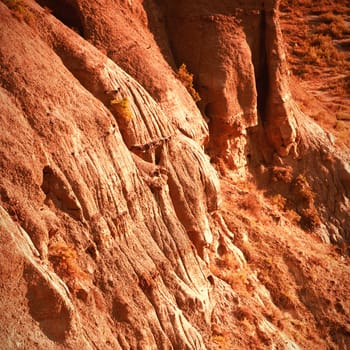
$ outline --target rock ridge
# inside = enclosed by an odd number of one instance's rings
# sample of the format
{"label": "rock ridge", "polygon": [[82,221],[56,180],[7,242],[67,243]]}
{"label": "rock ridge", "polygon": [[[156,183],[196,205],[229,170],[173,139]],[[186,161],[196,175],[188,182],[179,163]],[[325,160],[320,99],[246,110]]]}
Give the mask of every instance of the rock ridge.
{"label": "rock ridge", "polygon": [[[349,317],[348,293],[337,282],[349,277],[345,254],[336,255],[332,247],[318,241],[337,243],[345,252],[349,239],[349,197],[350,171],[348,159],[333,146],[331,136],[313,124],[300,110],[290,94],[287,69],[278,17],[278,1],[223,1],[217,4],[203,0],[181,1],[105,1],[67,0],[60,3],[50,0],[22,0],[20,10],[7,1],[0,2],[0,172],[0,276],[1,304],[0,349],[193,349],[308,348],[312,342],[325,350],[329,344],[344,350],[350,338],[347,324]],[[299,208],[300,213],[317,209],[317,222],[312,233],[306,233],[260,196],[259,188],[271,189]],[[194,75],[196,87],[201,97],[198,107],[176,76],[176,69],[183,62]],[[302,322],[308,322],[314,338],[310,341],[308,332],[299,332]],[[315,288],[318,277],[330,293]],[[290,175],[290,181],[281,181],[280,173]],[[333,330],[325,340],[322,335],[328,329]],[[290,290],[282,284],[283,276],[290,285]],[[310,260],[313,267],[312,273],[305,267]],[[277,288],[270,280],[276,275]],[[252,177],[257,186],[249,188]],[[306,190],[314,191],[305,199]]]}

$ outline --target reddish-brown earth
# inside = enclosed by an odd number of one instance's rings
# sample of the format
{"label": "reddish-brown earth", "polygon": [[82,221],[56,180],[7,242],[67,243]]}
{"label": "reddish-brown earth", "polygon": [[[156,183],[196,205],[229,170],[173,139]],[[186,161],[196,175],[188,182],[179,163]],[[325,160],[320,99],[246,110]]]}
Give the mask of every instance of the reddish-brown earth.
{"label": "reddish-brown earth", "polygon": [[349,0],[332,1],[322,0],[315,2],[304,0],[282,0],[281,5],[281,24],[287,48],[288,60],[293,76],[292,92],[302,109],[323,127],[330,131],[337,137],[336,141],[339,146],[346,144],[349,148],[350,120],[350,5]]}
{"label": "reddish-brown earth", "polygon": [[[286,54],[280,24],[279,1],[137,0],[64,0],[1,0],[0,9],[0,349],[275,349],[350,349],[350,268],[349,264],[350,218],[350,156],[345,144],[339,149],[331,132],[324,130],[305,114],[295,100],[303,102],[299,78],[290,81],[289,67],[294,64]],[[181,82],[177,70],[183,62],[193,75],[194,85],[202,98],[197,105]],[[289,27],[284,16],[284,29]],[[305,112],[313,112],[311,104]]]}

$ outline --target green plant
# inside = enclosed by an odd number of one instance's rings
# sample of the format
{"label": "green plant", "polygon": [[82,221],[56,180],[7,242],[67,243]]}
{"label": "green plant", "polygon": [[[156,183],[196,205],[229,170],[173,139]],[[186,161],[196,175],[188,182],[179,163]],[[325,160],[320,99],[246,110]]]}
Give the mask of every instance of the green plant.
{"label": "green plant", "polygon": [[130,103],[127,97],[124,98],[120,100],[118,100],[114,99],[110,101],[110,103],[118,117],[123,121],[127,123],[131,122],[132,117],[132,113],[130,105]]}
{"label": "green plant", "polygon": [[180,80],[192,97],[195,102],[199,102],[201,99],[197,91],[194,89],[193,84],[193,74],[189,73],[185,64],[183,63],[179,68],[177,72],[177,76],[179,80]]}

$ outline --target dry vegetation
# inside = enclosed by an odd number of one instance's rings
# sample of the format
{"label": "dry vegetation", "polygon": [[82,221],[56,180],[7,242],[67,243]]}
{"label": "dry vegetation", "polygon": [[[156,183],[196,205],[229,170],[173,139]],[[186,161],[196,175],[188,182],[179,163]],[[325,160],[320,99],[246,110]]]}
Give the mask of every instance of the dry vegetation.
{"label": "dry vegetation", "polygon": [[334,46],[333,39],[327,34],[321,33],[317,33],[310,36],[310,42],[306,43],[306,47],[303,48],[304,52],[302,53],[304,60],[304,62],[313,65],[323,66],[325,67],[330,66],[337,67],[345,64],[345,55]]}
{"label": "dry vegetation", "polygon": [[272,169],[272,181],[275,182],[281,181],[287,184],[291,183],[293,179],[293,172],[292,167],[288,166],[286,167],[278,166],[274,166]]}
{"label": "dry vegetation", "polygon": [[[312,230],[307,234],[288,218],[287,199],[280,194],[267,197],[264,192],[244,183],[234,183],[226,178],[221,182],[224,199],[223,216],[228,227],[234,234],[233,242],[244,254],[248,264],[242,268],[238,268],[235,257],[225,252],[211,256],[211,270],[214,275],[227,282],[237,294],[239,301],[237,307],[231,311],[237,320],[233,323],[218,322],[213,331],[213,349],[240,349],[245,348],[260,349],[272,347],[271,338],[259,328],[260,320],[256,310],[263,306],[254,304],[251,298],[252,293],[265,295],[262,289],[255,284],[256,279],[267,289],[272,300],[272,304],[264,304],[269,306],[262,313],[272,325],[289,335],[304,349],[324,348],[325,344],[334,349],[342,342],[346,344],[349,339],[348,327],[345,325],[347,317],[343,304],[338,308],[342,312],[337,312],[337,297],[348,290],[344,284],[335,282],[341,273],[338,266],[349,263],[339,256],[331,245],[322,244],[317,236]],[[312,211],[315,195],[304,175],[280,177],[277,182],[289,188],[301,210]],[[245,339],[240,338],[240,334],[235,333],[237,327],[244,333]],[[249,341],[250,334],[255,334],[255,343]],[[311,213],[308,225],[313,225],[313,213]],[[274,169],[285,175],[289,170]],[[327,322],[321,321],[326,311]],[[259,205],[258,211],[250,208]],[[306,221],[306,214],[300,219]],[[252,200],[257,203],[251,205]]]}
{"label": "dry vegetation", "polygon": [[189,73],[185,64],[182,64],[179,68],[177,72],[177,76],[178,78],[185,87],[192,97],[195,102],[199,102],[201,99],[198,93],[193,86],[193,74]]}
{"label": "dry vegetation", "polygon": [[132,113],[130,105],[128,98],[124,98],[120,100],[114,99],[110,101],[110,103],[113,109],[117,116],[119,121],[121,121],[125,123],[129,123],[131,121],[132,117]]}
{"label": "dry vegetation", "polygon": [[14,16],[20,20],[24,20],[26,23],[31,24],[32,20],[32,15],[27,5],[21,0],[1,0],[11,11]]}
{"label": "dry vegetation", "polygon": [[247,272],[243,268],[239,268],[237,261],[233,254],[228,252],[219,257],[211,257],[211,263],[210,268],[212,273],[230,285],[234,290],[239,286],[241,286],[248,284],[247,277]]}
{"label": "dry vegetation", "polygon": [[295,98],[299,103],[304,111],[314,119],[324,128],[330,131],[336,136],[338,145],[350,145],[349,137],[350,129],[350,10],[348,1],[322,0],[318,1],[304,0],[281,0],[281,24],[284,37],[286,42],[289,66],[294,76],[293,80],[297,80],[297,86],[291,87]]}
{"label": "dry vegetation", "polygon": [[305,176],[299,174],[294,180],[292,185],[293,192],[296,197],[297,210],[301,217],[300,223],[303,228],[312,231],[320,225],[321,221],[314,203],[315,195],[312,190]]}
{"label": "dry vegetation", "polygon": [[276,184],[280,184],[281,189],[288,199],[281,194],[269,194],[268,199],[269,197],[271,203],[275,205],[279,210],[283,211],[285,216],[294,224],[299,224],[304,229],[311,231],[315,230],[321,223],[315,204],[315,195],[305,176],[301,174],[294,176],[292,168],[289,166],[285,167],[279,166],[275,166],[271,168],[271,181]]}
{"label": "dry vegetation", "polygon": [[87,277],[87,276],[81,269],[77,261],[78,257],[74,247],[63,242],[57,242],[49,244],[49,260],[55,272],[66,282],[70,282],[76,279],[83,279]]}

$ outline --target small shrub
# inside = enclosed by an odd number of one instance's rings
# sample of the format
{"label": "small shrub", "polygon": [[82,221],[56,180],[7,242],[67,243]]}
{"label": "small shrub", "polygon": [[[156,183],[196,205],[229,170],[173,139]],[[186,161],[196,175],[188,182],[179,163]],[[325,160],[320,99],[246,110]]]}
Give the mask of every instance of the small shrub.
{"label": "small shrub", "polygon": [[292,209],[288,209],[285,213],[285,215],[290,221],[291,222],[296,225],[300,223],[301,219],[301,217],[296,211]]}
{"label": "small shrub", "polygon": [[328,32],[333,38],[340,39],[342,38],[347,29],[346,28],[345,23],[333,23],[329,26],[329,30]]}
{"label": "small shrub", "polygon": [[271,197],[271,202],[278,207],[278,209],[283,211],[285,210],[286,202],[286,198],[284,197],[280,194],[277,194]]}
{"label": "small shrub", "polygon": [[261,206],[258,198],[256,194],[252,192],[246,194],[240,199],[239,206],[243,209],[247,211],[248,211],[255,216],[258,216],[261,212]]}
{"label": "small shrub", "polygon": [[301,210],[301,218],[300,223],[303,228],[308,230],[312,230],[316,228],[320,225],[321,221],[317,211],[315,207],[313,205],[312,207],[304,209]]}
{"label": "small shrub", "polygon": [[27,24],[28,22],[29,25],[32,20],[32,14],[31,14],[29,9],[25,3],[21,0],[1,0],[11,11],[19,20],[24,20]]}
{"label": "small shrub", "polygon": [[304,57],[307,63],[321,65],[327,64],[331,66],[336,66],[344,62],[344,55],[335,47],[331,38],[329,35],[317,34],[312,37],[309,49],[305,53]]}
{"label": "small shrub", "polygon": [[77,253],[73,247],[63,242],[57,242],[49,245],[49,260],[53,266],[54,270],[60,277],[66,281],[76,278],[84,278],[87,276],[81,269],[78,264],[77,259]]}
{"label": "small shrub", "polygon": [[321,21],[327,24],[329,24],[333,22],[337,21],[342,18],[338,16],[331,12],[329,12],[322,14],[320,17]]}
{"label": "small shrub", "polygon": [[48,14],[52,14],[53,10],[50,8],[46,6],[43,7],[45,13]]}
{"label": "small shrub", "polygon": [[339,39],[343,37],[343,35],[349,32],[349,30],[342,16],[333,14],[329,12],[321,16],[321,19],[323,22],[317,29],[318,32],[320,32],[320,28],[324,34],[326,34],[330,35],[334,38]]}
{"label": "small shrub", "polygon": [[238,286],[244,286],[246,287],[248,283],[246,271],[240,267],[239,263],[232,253],[226,252],[220,257],[214,257],[214,255],[210,255],[210,269],[213,274],[214,275],[229,284],[232,288],[236,288]]}
{"label": "small shrub", "polygon": [[321,222],[319,215],[315,207],[314,198],[315,198],[315,194],[312,189],[304,175],[298,175],[296,179],[293,182],[293,187],[296,198],[298,205],[298,212],[299,218],[296,216],[295,218],[299,223],[302,228],[308,230],[312,230],[319,226]]}
{"label": "small shrub", "polygon": [[124,98],[120,100],[113,99],[110,103],[112,106],[118,117],[123,121],[127,123],[129,123],[130,122],[132,118],[132,114],[130,104],[128,98]]}
{"label": "small shrub", "polygon": [[313,203],[314,197],[315,195],[312,190],[304,175],[298,175],[296,179],[294,180],[293,184],[297,197],[298,197],[310,204],[311,203]]}
{"label": "small shrub", "polygon": [[178,79],[180,80],[192,97],[195,102],[199,102],[201,99],[197,91],[194,89],[193,84],[193,74],[189,73],[185,64],[182,64],[179,68],[177,74]]}
{"label": "small shrub", "polygon": [[228,252],[227,252],[221,256],[222,260],[223,267],[231,271],[237,270],[239,268],[239,264],[237,263],[237,259],[231,254]]}
{"label": "small shrub", "polygon": [[219,350],[227,350],[232,349],[232,345],[226,337],[225,335],[214,335],[212,338],[213,343],[217,345]]}
{"label": "small shrub", "polygon": [[284,184],[288,184],[292,182],[293,178],[293,172],[292,167],[288,166],[286,167],[274,166],[272,169],[272,181],[276,182],[280,181],[286,183]]}

